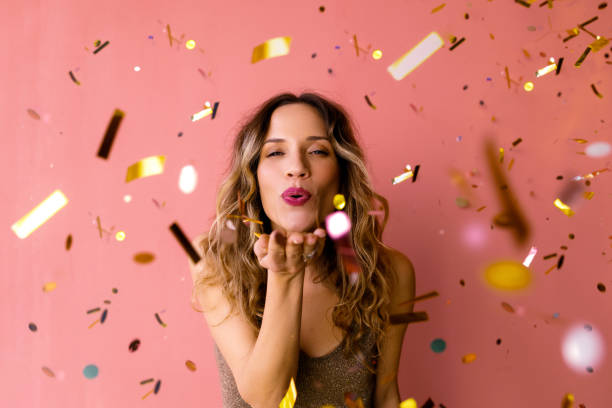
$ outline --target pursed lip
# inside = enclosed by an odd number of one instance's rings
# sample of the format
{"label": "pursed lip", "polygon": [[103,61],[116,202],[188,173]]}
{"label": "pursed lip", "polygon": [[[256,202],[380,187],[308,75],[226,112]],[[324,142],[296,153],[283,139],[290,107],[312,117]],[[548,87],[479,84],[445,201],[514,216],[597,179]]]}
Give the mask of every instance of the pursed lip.
{"label": "pursed lip", "polygon": [[290,187],[283,192],[281,196],[283,198],[291,198],[295,199],[295,197],[290,197],[293,195],[299,195],[302,196],[298,198],[302,198],[306,199],[311,197],[311,196],[310,192],[302,188]]}

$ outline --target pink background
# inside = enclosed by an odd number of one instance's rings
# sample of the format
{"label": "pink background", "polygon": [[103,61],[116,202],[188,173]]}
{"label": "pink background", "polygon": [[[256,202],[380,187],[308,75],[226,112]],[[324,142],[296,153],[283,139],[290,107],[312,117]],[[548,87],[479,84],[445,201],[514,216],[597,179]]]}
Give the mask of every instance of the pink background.
{"label": "pink background", "polygon": [[[417,304],[415,310],[427,310],[430,320],[407,327],[398,374],[401,399],[415,398],[420,406],[429,398],[448,407],[558,407],[568,391],[589,408],[612,407],[610,355],[592,373],[572,371],[563,361],[561,337],[572,324],[587,322],[600,331],[608,345],[612,336],[611,172],[604,172],[592,180],[593,199],[578,198],[573,218],[567,217],[552,204],[570,178],[611,166],[610,157],[594,158],[579,154],[587,147],[570,139],[610,142],[611,82],[610,47],[589,54],[580,68],[572,66],[593,39],[585,32],[563,44],[566,31],[593,17],[600,17],[586,29],[602,36],[611,37],[612,5],[598,11],[599,1],[554,1],[554,7],[525,7],[510,1],[449,2],[440,12],[430,13],[442,0],[364,1],[214,1],[96,2],[70,1],[36,2],[31,0],[5,3],[2,10],[1,121],[3,129],[0,163],[2,172],[1,285],[1,407],[120,407],[147,406],[220,407],[221,396],[210,333],[202,316],[190,308],[191,282],[186,255],[168,228],[176,221],[190,239],[209,228],[219,181],[227,163],[237,121],[254,106],[277,92],[315,90],[343,104],[356,120],[375,188],[389,200],[391,215],[383,240],[410,257],[416,269],[417,295],[437,289],[441,296]],[[527,245],[515,246],[510,231],[490,226],[500,207],[483,152],[483,137],[488,131],[505,150],[504,169],[533,232]],[[522,263],[532,245],[539,250],[531,266],[534,280],[530,290],[511,294],[493,291],[481,281],[483,267],[501,258]],[[402,81],[395,81],[385,68],[434,30],[447,44]],[[57,189],[68,197],[68,205],[26,239],[18,239],[9,227]],[[166,169],[161,175],[124,183],[127,166],[151,155],[166,155]],[[290,55],[250,64],[252,47],[278,36],[292,36]],[[107,161],[95,156],[107,125],[116,107],[126,113]],[[197,189],[189,196],[178,189],[179,170],[190,163],[200,175]],[[463,174],[471,187],[470,208],[459,208],[454,199],[465,195],[451,182],[451,168]],[[535,78],[535,71],[547,65],[550,57],[565,59],[560,74]],[[190,122],[206,101],[220,102],[216,118]],[[408,164],[421,166],[416,182],[390,183]],[[543,260],[544,254],[566,254],[563,268],[544,274],[559,258]],[[96,307],[109,309],[106,322],[87,329],[100,315],[85,312]],[[144,250],[155,254],[154,263],[135,264],[133,255]],[[436,355],[429,346],[436,337],[446,340],[447,350]],[[150,377],[162,381],[159,393],[141,399],[156,383],[139,384]],[[98,378],[86,379],[82,369],[91,363],[99,367]],[[467,38],[451,52],[449,36]],[[462,363],[461,357],[472,352],[478,357],[471,365]],[[101,240],[96,224],[97,215],[108,232]],[[127,347],[137,337],[142,345],[133,354]],[[45,294],[42,285],[55,281],[58,288]],[[514,82],[509,90],[503,68],[507,66]],[[96,39],[110,44],[94,55]],[[512,315],[501,307],[503,301],[520,311]],[[535,82],[532,93],[522,89],[526,80]],[[67,235],[73,234],[72,250],[64,249]],[[198,365],[195,373],[185,368],[186,359]],[[119,229],[127,234],[123,243],[113,237]],[[384,52],[380,61],[371,57],[374,48]],[[191,38],[198,44],[191,51],[183,44]],[[55,379],[43,374],[43,365],[55,372]],[[364,100],[366,93],[378,109],[371,109]],[[166,24],[177,41],[170,46]],[[604,294],[596,289],[599,281],[609,288]],[[69,70],[82,83],[79,87],[69,78]],[[590,85],[594,83],[604,98],[596,97]],[[26,110],[35,110],[42,119],[34,120]],[[164,328],[155,320],[155,312],[168,326]],[[31,321],[39,327],[35,333],[27,328]],[[513,148],[512,142],[521,136],[524,142]],[[362,50],[357,57],[353,34]]]}

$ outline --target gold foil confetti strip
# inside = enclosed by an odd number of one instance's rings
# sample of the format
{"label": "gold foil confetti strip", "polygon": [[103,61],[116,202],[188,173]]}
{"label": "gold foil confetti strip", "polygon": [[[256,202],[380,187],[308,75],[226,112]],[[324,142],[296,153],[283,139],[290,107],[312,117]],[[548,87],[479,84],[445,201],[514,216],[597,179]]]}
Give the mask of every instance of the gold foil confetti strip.
{"label": "gold foil confetti strip", "polygon": [[142,399],[143,400],[150,395],[153,391],[154,390],[151,390],[143,396]]}
{"label": "gold foil confetti strip", "polygon": [[599,98],[603,98],[603,95],[599,93],[595,86],[595,84],[591,84],[591,87],[593,91]]}
{"label": "gold foil confetti strip", "polygon": [[519,4],[528,8],[532,5],[528,2],[524,0],[515,0],[515,2]]}
{"label": "gold foil confetti strip", "polygon": [[69,234],[66,239],[65,246],[65,247],[67,251],[71,249],[73,239],[71,234]]}
{"label": "gold foil confetti strip", "polygon": [[251,63],[253,64],[263,60],[281,56],[288,55],[290,50],[291,37],[287,36],[285,37],[278,37],[270,39],[259,45],[254,47],[252,55]]}
{"label": "gold foil confetti strip", "polygon": [[427,312],[423,311],[413,312],[398,314],[390,315],[390,325],[399,324],[412,323],[424,321],[428,321],[428,316]]}
{"label": "gold foil confetti strip", "polygon": [[105,47],[109,44],[109,41],[106,41],[96,49],[93,53],[94,54],[96,54]]}
{"label": "gold foil confetti strip", "polygon": [[46,222],[67,204],[68,200],[64,194],[60,190],[56,190],[28,213],[21,218],[10,227],[20,239],[24,239]]}
{"label": "gold foil confetti strip", "polygon": [[165,156],[161,155],[152,156],[142,159],[128,167],[126,174],[125,182],[127,183],[137,179],[148,177],[156,175],[162,174],[164,170]]}
{"label": "gold foil confetti strip", "polygon": [[365,95],[365,99],[367,103],[371,108],[376,109],[376,106],[370,101],[372,100],[370,100],[368,95]]}
{"label": "gold foil confetti strip", "polygon": [[212,114],[213,112],[213,108],[209,107],[206,108],[194,114],[190,117],[191,121],[194,122]]}
{"label": "gold foil confetti strip", "polygon": [[263,222],[259,220],[252,219],[245,216],[235,215],[231,214],[227,217],[243,219],[241,220],[246,223],[251,222],[259,224],[263,224]]}
{"label": "gold foil confetti strip", "polygon": [[43,365],[42,370],[48,377],[54,378],[55,376],[55,375],[52,370],[45,366],[44,367]]}
{"label": "gold foil confetti strip", "polygon": [[586,175],[582,176],[577,176],[572,180],[576,180],[589,179],[593,178],[601,173],[610,170],[607,168],[603,168],[603,169],[595,171]]}
{"label": "gold foil confetti strip", "polygon": [[171,32],[169,24],[167,24],[166,27],[166,29],[168,36],[170,44],[171,48],[173,44],[172,43],[172,39]]}
{"label": "gold foil confetti strip", "polygon": [[56,289],[57,285],[56,282],[48,282],[43,285],[43,292],[50,292]]}
{"label": "gold foil confetti strip", "polygon": [[472,362],[476,360],[476,354],[472,353],[471,353],[464,355],[462,358],[462,362],[466,364],[472,363]]}
{"label": "gold foil confetti strip", "polygon": [[165,324],[161,319],[158,313],[155,313],[155,315],[156,319],[161,326],[165,328],[166,326],[167,328],[167,324]]}
{"label": "gold foil confetti strip", "polygon": [[409,164],[404,168],[408,171],[407,172],[400,174],[402,175],[397,176],[393,179],[392,180],[392,184],[394,185],[406,180],[406,179],[410,178],[414,176],[411,166]]}
{"label": "gold foil confetti strip", "polygon": [[27,113],[34,119],[36,120],[40,120],[40,117],[38,113],[32,109],[27,109]]}
{"label": "gold foil confetti strip", "polygon": [[596,36],[596,40],[588,46],[593,50],[591,51],[596,52],[602,49],[608,45],[610,41],[606,38],[604,37]]}
{"label": "gold foil confetti strip", "polygon": [[583,144],[588,143],[588,140],[583,139],[579,138],[574,138],[569,140],[572,140],[580,144]]}
{"label": "gold foil confetti strip", "polygon": [[508,167],[508,171],[510,171],[513,166],[515,160],[513,157],[510,162]]}
{"label": "gold foil confetti strip", "polygon": [[573,408],[574,398],[573,394],[569,393],[568,393],[564,395],[561,405],[561,408]]}
{"label": "gold foil confetti strip", "polygon": [[591,200],[594,195],[594,192],[584,192],[583,195],[584,198],[590,200]]}
{"label": "gold foil confetti strip", "polygon": [[187,360],[185,363],[186,366],[190,371],[195,372],[197,368],[196,369],[196,364],[190,360]]}
{"label": "gold foil confetti strip", "polygon": [[499,148],[499,162],[502,163],[504,158],[504,150],[503,148]]}
{"label": "gold foil confetti strip", "polygon": [[133,256],[133,260],[138,263],[144,264],[149,263],[153,261],[155,257],[153,253],[147,252],[141,252],[139,253],[138,253]]}
{"label": "gold foil confetti strip", "polygon": [[479,208],[475,211],[480,212],[486,208],[486,206],[483,206]]}
{"label": "gold foil confetti strip", "polygon": [[452,45],[449,49],[449,51],[451,51],[455,49],[457,47],[462,43],[465,41],[465,37],[462,37],[462,38]]}
{"label": "gold foil confetti strip", "polygon": [[89,327],[88,325],[88,329],[90,329],[98,323],[100,322],[100,319],[98,319],[91,324],[90,325]]}
{"label": "gold foil confetti strip", "polygon": [[566,215],[569,217],[570,217],[575,214],[574,213],[569,206],[565,204],[558,198],[554,201],[554,205],[558,208]]}
{"label": "gold foil confetti strip", "polygon": [[428,35],[410,50],[390,65],[387,69],[394,79],[399,81],[409,74],[444,45],[444,41],[437,32],[433,32]]}
{"label": "gold foil confetti strip", "polygon": [[288,389],[284,397],[280,403],[278,408],[293,408],[294,405],[297,398],[297,391],[293,377],[292,377],[290,381],[290,384]]}
{"label": "gold foil confetti strip", "polygon": [[200,261],[201,257],[200,256],[193,247],[177,223],[175,222],[169,227],[171,231],[180,244],[191,259],[195,265]]}
{"label": "gold foil confetti strip", "polygon": [[115,110],[108,125],[103,139],[98,151],[97,156],[101,158],[107,159],[109,155],[115,137],[125,113],[119,109],[115,109]]}
{"label": "gold foil confetti strip", "polygon": [[72,71],[69,71],[69,75],[73,82],[77,84],[77,85],[81,85],[79,81],[77,80]]}
{"label": "gold foil confetti strip", "polygon": [[521,210],[517,199],[508,186],[508,182],[504,173],[495,157],[495,143],[490,139],[485,142],[485,153],[490,171],[492,175],[497,188],[498,198],[504,208],[503,213],[504,217],[509,222],[499,225],[503,227],[510,227],[514,234],[515,241],[519,244],[523,243],[530,237],[530,228]]}
{"label": "gold foil confetti strip", "polygon": [[398,304],[398,306],[402,306],[408,304],[432,298],[439,296],[439,293],[436,291],[432,291],[427,293],[414,298],[414,299],[402,302]]}
{"label": "gold foil confetti strip", "polygon": [[508,89],[512,88],[511,87],[511,83],[509,74],[509,70],[507,66],[505,66],[505,76],[507,81]]}
{"label": "gold foil confetti strip", "polygon": [[556,268],[556,264],[554,265],[553,265],[546,271],[545,272],[546,275],[550,273],[552,270]]}
{"label": "gold foil confetti strip", "polygon": [[438,6],[431,10],[431,14],[435,13],[439,11],[445,7],[446,3],[442,3],[442,4]]}
{"label": "gold foil confetti strip", "polygon": [[353,39],[356,51],[356,56],[359,56],[359,48],[356,35],[355,33],[353,36]]}
{"label": "gold foil confetti strip", "polygon": [[557,69],[557,64],[555,63],[553,63],[536,71],[536,77],[540,77],[545,75]]}
{"label": "gold foil confetti strip", "polygon": [[576,67],[580,67],[583,61],[584,61],[591,50],[590,46],[585,49],[585,50],[578,60],[575,62],[574,66]]}

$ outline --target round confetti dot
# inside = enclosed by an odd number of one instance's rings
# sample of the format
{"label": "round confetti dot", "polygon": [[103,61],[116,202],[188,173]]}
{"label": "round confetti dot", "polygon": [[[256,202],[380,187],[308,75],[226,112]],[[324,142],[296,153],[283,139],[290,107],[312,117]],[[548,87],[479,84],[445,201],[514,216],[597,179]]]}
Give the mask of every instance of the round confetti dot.
{"label": "round confetti dot", "polygon": [[137,351],[141,343],[139,339],[134,339],[129,345],[129,350],[130,352],[134,352]]}
{"label": "round confetti dot", "polygon": [[98,375],[98,367],[95,365],[91,364],[86,366],[83,371],[84,376],[89,379],[93,379],[97,377]]}
{"label": "round confetti dot", "polygon": [[315,58],[317,55],[317,53],[313,53],[311,56],[311,58]]}
{"label": "round confetti dot", "polygon": [[414,398],[410,398],[408,399],[403,401],[399,404],[399,408],[418,408],[416,400]]}
{"label": "round confetti dot", "polygon": [[372,56],[375,60],[379,60],[382,56],[382,51],[378,49],[373,51]]}
{"label": "round confetti dot", "polygon": [[468,85],[464,85],[463,88],[463,90],[467,90],[468,89]]}
{"label": "round confetti dot", "polygon": [[52,378],[56,377],[52,370],[47,367],[43,366],[42,369],[43,372],[48,376]]}
{"label": "round confetti dot", "polygon": [[602,283],[598,283],[597,285],[597,289],[601,292],[602,292],[602,293],[606,291],[606,286]]}
{"label": "round confetti dot", "polygon": [[476,358],[476,356],[473,352],[462,357],[462,362],[466,364],[472,363]]}
{"label": "round confetti dot", "polygon": [[178,134],[178,138],[179,137],[183,136],[183,132],[179,132]]}
{"label": "round confetti dot", "polygon": [[496,344],[499,345],[500,345],[502,341],[501,338],[499,338],[496,340]]}
{"label": "round confetti dot", "polygon": [[444,351],[446,348],[446,343],[443,339],[439,338],[437,338],[432,341],[430,345],[431,349],[436,353],[440,353]]}
{"label": "round confetti dot", "polygon": [[125,233],[122,231],[118,231],[115,236],[117,241],[123,241],[125,238]]}
{"label": "round confetti dot", "polygon": [[553,314],[553,318],[559,318],[560,314],[557,312]]}
{"label": "round confetti dot", "polygon": [[457,136],[456,140],[459,142],[462,141],[462,136]]}
{"label": "round confetti dot", "polygon": [[29,325],[28,326],[30,331],[35,332],[37,331],[37,327],[35,323],[29,323]]}
{"label": "round confetti dot", "polygon": [[533,90],[534,89],[534,85],[533,82],[529,81],[524,84],[524,87],[525,91],[529,92]]}
{"label": "round confetti dot", "polygon": [[320,12],[324,12],[325,11],[325,7],[324,6],[320,6],[319,9]]}
{"label": "round confetti dot", "polygon": [[345,197],[341,194],[336,194],[333,199],[333,203],[334,207],[338,210],[342,210],[345,206],[346,204]]}
{"label": "round confetti dot", "polygon": [[131,202],[132,198],[131,195],[126,195],[122,198],[125,200],[123,201],[127,203]]}
{"label": "round confetti dot", "polygon": [[462,278],[460,281],[460,285],[463,286],[465,286],[465,282]]}
{"label": "round confetti dot", "polygon": [[328,68],[328,73],[332,74],[331,73],[333,72],[331,68]]}
{"label": "round confetti dot", "polygon": [[134,69],[135,72],[138,72],[142,69],[138,66],[135,66]]}
{"label": "round confetti dot", "polygon": [[118,293],[118,289],[117,288],[113,288],[112,291],[113,295],[114,294]]}
{"label": "round confetti dot", "polygon": [[187,49],[194,49],[196,44],[194,40],[188,40],[185,45]]}
{"label": "round confetti dot", "polygon": [[529,26],[527,27],[528,31],[536,31],[536,27],[534,26]]}
{"label": "round confetti dot", "polygon": [[529,269],[519,262],[513,261],[499,261],[488,266],[485,271],[485,280],[491,285],[496,288],[506,290],[517,290],[527,287],[531,281],[531,273]]}
{"label": "round confetti dot", "polygon": [[608,156],[612,151],[612,146],[607,142],[595,142],[586,147],[585,152],[587,156],[594,158],[598,158]]}
{"label": "round confetti dot", "polygon": [[187,360],[185,363],[186,367],[191,371],[193,372],[196,371],[196,364],[190,360]]}
{"label": "round confetti dot", "polygon": [[572,241],[575,237],[576,236],[572,233],[569,234],[569,239],[572,239]]}
{"label": "round confetti dot", "polygon": [[593,368],[589,366],[587,367],[586,368],[587,372],[592,373],[594,372]]}
{"label": "round confetti dot", "polygon": [[485,102],[482,100],[480,100],[479,103],[482,107],[483,106]]}

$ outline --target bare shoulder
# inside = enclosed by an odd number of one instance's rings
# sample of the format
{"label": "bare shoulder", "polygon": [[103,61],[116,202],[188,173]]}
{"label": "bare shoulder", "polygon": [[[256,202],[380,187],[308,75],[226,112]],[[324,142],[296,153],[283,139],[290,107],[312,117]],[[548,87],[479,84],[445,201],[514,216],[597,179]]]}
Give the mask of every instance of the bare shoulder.
{"label": "bare shoulder", "polygon": [[407,256],[399,250],[389,247],[386,251],[389,256],[394,274],[397,276],[397,285],[395,285],[392,295],[392,305],[394,306],[411,299],[415,297],[415,272],[413,264]]}

